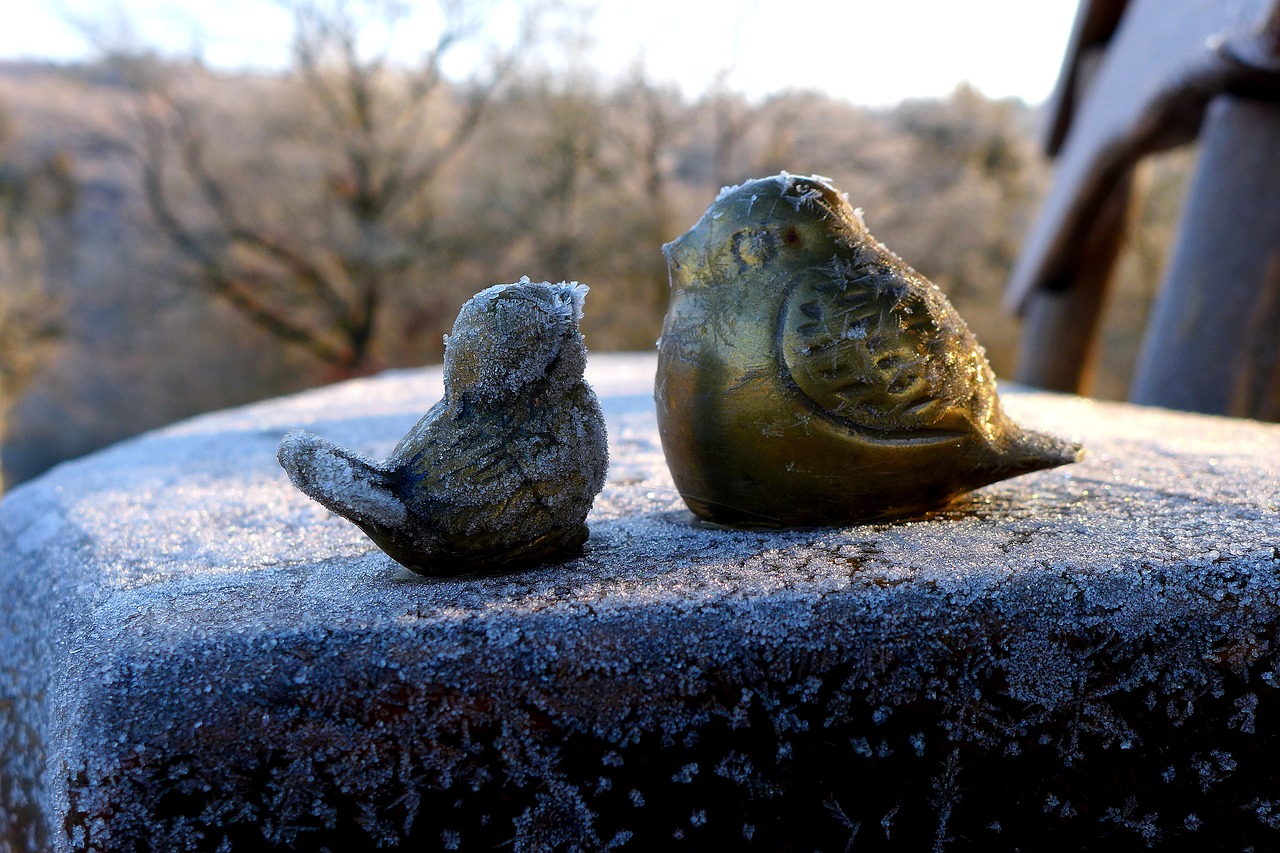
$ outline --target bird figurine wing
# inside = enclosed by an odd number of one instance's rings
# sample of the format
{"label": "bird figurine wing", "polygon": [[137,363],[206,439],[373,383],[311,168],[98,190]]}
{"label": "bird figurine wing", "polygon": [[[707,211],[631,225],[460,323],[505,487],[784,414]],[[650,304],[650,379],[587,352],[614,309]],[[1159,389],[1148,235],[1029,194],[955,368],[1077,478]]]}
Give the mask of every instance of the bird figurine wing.
{"label": "bird figurine wing", "polygon": [[891,441],[947,440],[974,427],[974,394],[955,390],[967,387],[959,378],[981,367],[963,356],[977,346],[964,323],[926,280],[910,278],[911,270],[876,261],[853,263],[838,260],[803,271],[792,280],[782,311],[779,338],[782,360],[792,381],[820,414],[872,433],[868,438]]}
{"label": "bird figurine wing", "polygon": [[[557,483],[544,483],[528,471],[534,455],[531,445],[539,444],[533,436],[521,435],[517,441],[504,424],[481,424],[471,417],[455,422],[446,410],[416,450],[404,458],[404,476],[413,480],[412,492],[420,503],[415,509],[424,515],[434,517],[447,528],[454,522],[445,516],[458,515],[457,525],[471,527],[462,520],[482,505],[491,519],[541,517],[549,515],[542,491],[553,492]],[[509,533],[509,525],[498,523],[488,534],[498,541]],[[482,535],[479,530],[469,529],[466,534],[474,538]],[[530,459],[520,459],[521,450],[529,455]]]}
{"label": "bird figurine wing", "polygon": [[[538,393],[482,415],[465,405],[451,409],[444,401],[426,415],[392,454],[389,463],[399,472],[401,491],[413,512],[430,521],[444,543],[463,539],[467,548],[505,549],[530,536],[529,530],[557,531],[568,506],[584,505],[584,517],[603,482],[606,467],[604,422],[594,419],[600,407],[589,387],[582,383],[562,391],[555,402]],[[476,525],[477,510],[483,508],[484,524]]]}

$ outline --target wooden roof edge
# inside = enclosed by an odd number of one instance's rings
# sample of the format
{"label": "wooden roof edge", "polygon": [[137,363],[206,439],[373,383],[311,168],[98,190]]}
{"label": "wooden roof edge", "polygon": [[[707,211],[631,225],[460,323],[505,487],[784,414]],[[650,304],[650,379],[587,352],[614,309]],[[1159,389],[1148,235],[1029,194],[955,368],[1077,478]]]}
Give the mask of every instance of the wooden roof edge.
{"label": "wooden roof edge", "polygon": [[1079,89],[1082,81],[1081,66],[1085,56],[1094,48],[1105,46],[1115,33],[1129,0],[1080,0],[1058,79],[1048,102],[1048,118],[1045,125],[1045,136],[1042,142],[1045,152],[1051,156],[1058,154],[1065,139],[1080,95]]}

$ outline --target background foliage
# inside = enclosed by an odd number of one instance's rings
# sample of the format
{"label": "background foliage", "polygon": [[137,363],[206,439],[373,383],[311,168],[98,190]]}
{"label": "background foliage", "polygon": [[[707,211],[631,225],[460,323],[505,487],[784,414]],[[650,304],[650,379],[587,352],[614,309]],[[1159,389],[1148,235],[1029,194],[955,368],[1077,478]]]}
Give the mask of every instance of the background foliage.
{"label": "background foliage", "polygon": [[[464,3],[443,4],[447,24],[413,63],[397,62],[361,41],[364,23],[351,4],[298,3],[293,65],[280,74],[230,74],[132,49],[104,51],[100,61],[80,66],[0,65],[0,365],[0,423],[9,422],[4,464],[11,481],[33,475],[52,463],[180,417],[385,368],[439,361],[443,337],[464,299],[487,285],[519,279],[577,279],[592,287],[583,328],[593,351],[650,349],[658,333],[668,285],[660,246],[689,228],[721,186],[780,171],[824,174],[849,194],[879,238],[946,291],[985,346],[999,375],[1012,372],[1018,325],[998,307],[1005,278],[1051,172],[1036,146],[1037,109],[960,87],[949,98],[871,110],[805,90],[752,102],[720,82],[695,99],[652,81],[641,66],[623,80],[606,81],[580,66],[531,67],[521,56],[538,23],[531,17],[513,45],[491,51],[465,77],[445,76],[442,62],[479,32]],[[1188,157],[1180,153],[1154,165],[1106,328],[1099,394],[1121,398],[1176,211]],[[400,7],[374,3],[385,20]]]}

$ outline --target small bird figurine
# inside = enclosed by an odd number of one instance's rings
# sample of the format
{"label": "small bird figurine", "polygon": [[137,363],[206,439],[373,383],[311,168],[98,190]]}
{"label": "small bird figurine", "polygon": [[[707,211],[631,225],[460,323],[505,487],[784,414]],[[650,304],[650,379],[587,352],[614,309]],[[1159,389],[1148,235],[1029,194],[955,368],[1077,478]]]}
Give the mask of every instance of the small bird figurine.
{"label": "small bird figurine", "polygon": [[693,228],[666,247],[672,296],[660,338],[655,394],[660,435],[674,480],[687,505],[702,518],[727,525],[753,527],[817,526],[901,517],[941,507],[966,491],[1010,477],[1079,460],[1080,446],[1016,426],[1004,415],[984,351],[941,291],[876,240],[844,196],[826,178],[783,174],[725,189]]}
{"label": "small bird figurine", "polygon": [[514,284],[492,286],[465,303],[445,341],[444,398],[431,408],[380,464],[300,430],[287,434],[277,456],[296,487],[326,507],[356,524],[393,559],[420,575],[445,575],[510,568],[559,558],[575,551],[589,537],[585,518],[604,482],[608,462],[606,432],[598,400],[583,376],[587,354],[578,326],[587,287],[576,283],[534,283],[525,278]]}

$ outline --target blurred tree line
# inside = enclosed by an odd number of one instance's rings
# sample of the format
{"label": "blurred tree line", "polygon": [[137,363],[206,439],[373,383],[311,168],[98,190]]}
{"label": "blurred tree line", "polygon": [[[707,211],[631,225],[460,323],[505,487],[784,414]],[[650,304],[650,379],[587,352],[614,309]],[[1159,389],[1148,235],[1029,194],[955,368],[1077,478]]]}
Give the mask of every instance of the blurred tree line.
{"label": "blurred tree line", "polygon": [[66,157],[56,154],[30,164],[11,156],[13,129],[8,113],[0,112],[0,439],[3,439],[9,404],[23,392],[46,361],[60,334],[61,302],[46,288],[46,245],[57,243],[53,234],[40,232],[40,223],[62,218],[74,203],[74,183]]}
{"label": "blurred tree line", "polygon": [[[0,362],[31,386],[12,408],[4,461],[10,480],[21,480],[58,461],[176,418],[390,367],[435,362],[459,305],[482,287],[519,278],[579,280],[591,286],[583,326],[591,350],[650,349],[659,331],[668,285],[660,246],[690,227],[721,186],[784,170],[826,175],[850,195],[877,236],[947,292],[988,350],[998,373],[1010,373],[1017,327],[998,307],[1005,278],[1050,173],[1035,147],[1036,109],[1015,101],[992,101],[964,86],[947,98],[873,110],[804,90],[751,101],[721,80],[695,99],[654,81],[642,66],[609,83],[574,63],[533,65],[540,10],[530,6],[513,42],[487,51],[465,76],[444,73],[454,52],[481,44],[483,18],[466,1],[440,0],[438,25],[414,62],[393,53],[391,39],[408,8],[385,0],[296,1],[292,63],[279,74],[233,74],[135,49],[105,51],[100,61],[75,67],[0,65],[0,102],[12,117],[0,164]],[[1147,246],[1128,261],[1125,277],[1152,287],[1162,253]],[[1175,215],[1172,195],[1165,209],[1149,214],[1155,233]],[[53,202],[27,203],[37,183]],[[1109,387],[1124,394],[1124,364]],[[44,345],[55,329],[64,332],[55,351]]]}

